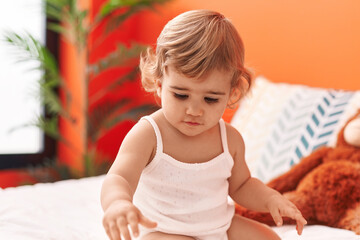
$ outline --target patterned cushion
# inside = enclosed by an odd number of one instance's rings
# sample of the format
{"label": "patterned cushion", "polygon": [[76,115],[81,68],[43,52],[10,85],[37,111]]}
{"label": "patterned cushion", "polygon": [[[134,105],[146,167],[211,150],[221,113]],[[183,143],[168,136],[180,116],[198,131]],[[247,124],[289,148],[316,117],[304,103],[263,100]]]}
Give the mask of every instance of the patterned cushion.
{"label": "patterned cushion", "polygon": [[231,122],[241,133],[244,139],[246,146],[246,160],[253,176],[258,178],[266,182],[290,169],[292,165],[298,163],[302,157],[306,156],[320,146],[325,145],[333,146],[336,142],[337,133],[345,123],[345,122],[360,106],[360,91],[347,91],[330,89],[312,88],[307,86],[279,83],[273,83],[262,77],[258,77],[255,81],[251,93],[242,101]]}

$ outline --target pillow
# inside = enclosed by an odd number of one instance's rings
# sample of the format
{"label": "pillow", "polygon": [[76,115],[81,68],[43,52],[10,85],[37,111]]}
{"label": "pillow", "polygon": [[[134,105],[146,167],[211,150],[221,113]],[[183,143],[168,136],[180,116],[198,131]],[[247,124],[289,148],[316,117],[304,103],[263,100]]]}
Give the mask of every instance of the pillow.
{"label": "pillow", "polygon": [[303,158],[322,145],[326,145],[333,146],[336,142],[337,134],[348,118],[350,118],[360,106],[360,91],[350,91],[316,88],[300,85],[280,83],[274,83],[263,77],[257,77],[254,82],[253,87],[249,95],[242,100],[238,109],[232,118],[231,123],[242,135],[244,139],[246,147],[245,157],[248,165],[253,176],[267,182],[277,176],[289,170],[291,166],[297,163]]}

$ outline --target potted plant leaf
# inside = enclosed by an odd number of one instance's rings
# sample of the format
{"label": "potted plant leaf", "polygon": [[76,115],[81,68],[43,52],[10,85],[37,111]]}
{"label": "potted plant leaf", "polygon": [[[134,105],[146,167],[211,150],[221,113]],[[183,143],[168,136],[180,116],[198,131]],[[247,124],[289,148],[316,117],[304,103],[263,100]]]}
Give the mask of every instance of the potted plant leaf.
{"label": "potted plant leaf", "polygon": [[[153,9],[156,5],[164,3],[169,0],[109,0],[104,2],[99,12],[93,19],[89,19],[89,10],[80,8],[77,0],[45,0],[44,5],[47,18],[52,19],[52,23],[48,25],[49,29],[60,34],[76,48],[76,58],[84,64],[83,70],[77,79],[82,87],[84,92],[81,99],[84,118],[82,137],[84,147],[81,155],[83,168],[75,170],[68,166],[63,166],[57,160],[45,166],[56,174],[48,174],[48,181],[56,175],[55,180],[67,178],[91,176],[105,173],[111,162],[97,162],[96,144],[99,139],[121,122],[125,120],[137,121],[141,116],[154,111],[158,107],[153,103],[144,103],[133,106],[131,98],[125,97],[120,98],[116,101],[107,101],[105,96],[112,92],[118,91],[126,85],[138,79],[138,71],[137,62],[140,55],[148,46],[136,43],[129,46],[119,41],[115,49],[102,58],[95,61],[89,61],[92,51],[103,44],[107,36],[120,28],[123,23],[132,16],[142,10]],[[67,87],[65,79],[61,76],[57,61],[47,48],[29,34],[21,35],[10,31],[6,36],[6,41],[23,53],[21,61],[29,59],[36,59],[39,63],[39,67],[44,73],[38,82],[41,90],[39,96],[48,116],[38,116],[35,124],[51,137],[71,147],[71,143],[66,140],[59,129],[59,118],[70,124],[76,124],[77,120],[69,110],[72,104],[73,97]],[[91,81],[109,69],[124,66],[131,70],[120,76],[116,76],[115,80],[106,85],[90,96],[89,89]],[[99,31],[101,27],[101,32],[90,47],[89,41],[91,34],[95,31]],[[62,98],[58,95],[59,90],[62,94]],[[30,172],[35,173],[33,166]]]}

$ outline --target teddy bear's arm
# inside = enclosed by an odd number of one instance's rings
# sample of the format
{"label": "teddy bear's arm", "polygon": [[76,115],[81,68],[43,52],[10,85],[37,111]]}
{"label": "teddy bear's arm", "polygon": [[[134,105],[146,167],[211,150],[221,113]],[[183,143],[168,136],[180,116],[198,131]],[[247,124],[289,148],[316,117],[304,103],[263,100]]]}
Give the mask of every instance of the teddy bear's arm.
{"label": "teddy bear's arm", "polygon": [[322,163],[324,157],[328,152],[332,148],[326,147],[321,147],[310,155],[304,158],[296,165],[292,167],[289,171],[270,181],[267,185],[272,188],[282,193],[290,191],[295,190],[298,184],[304,176],[308,173],[313,169]]}

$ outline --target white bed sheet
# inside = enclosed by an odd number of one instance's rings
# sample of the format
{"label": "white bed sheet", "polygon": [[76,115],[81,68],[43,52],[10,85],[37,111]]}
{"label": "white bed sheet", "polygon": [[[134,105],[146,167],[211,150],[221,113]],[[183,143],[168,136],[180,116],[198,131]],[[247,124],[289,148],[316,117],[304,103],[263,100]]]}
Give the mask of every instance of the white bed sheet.
{"label": "white bed sheet", "polygon": [[[102,212],[99,199],[101,186],[104,176],[100,176],[75,180],[67,180],[54,183],[38,184],[31,186],[25,186],[14,188],[0,189],[0,239],[13,240],[94,240],[107,239],[105,232],[102,227]],[[301,237],[296,234],[295,226],[274,227],[274,230],[285,240],[360,240],[360,236],[356,235],[350,231],[322,226],[306,226]]]}

